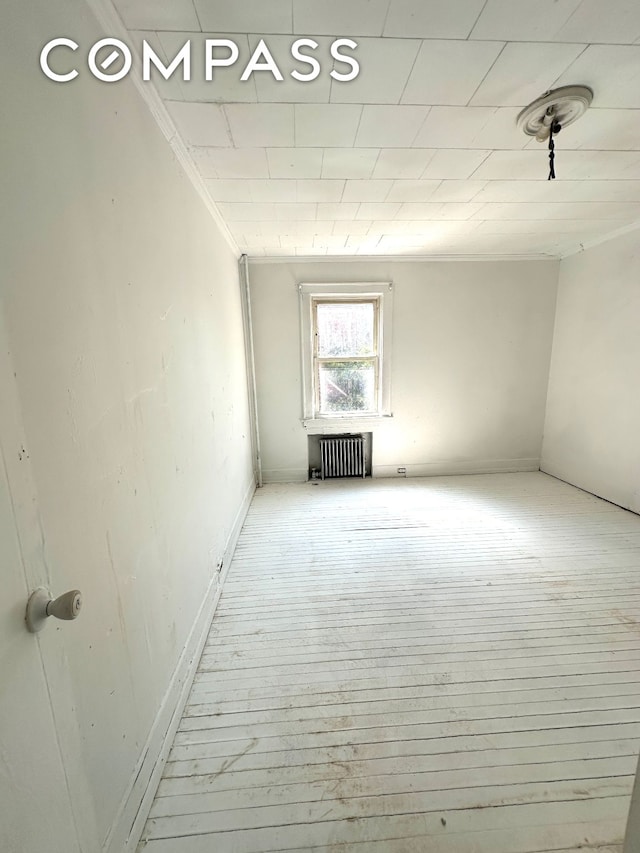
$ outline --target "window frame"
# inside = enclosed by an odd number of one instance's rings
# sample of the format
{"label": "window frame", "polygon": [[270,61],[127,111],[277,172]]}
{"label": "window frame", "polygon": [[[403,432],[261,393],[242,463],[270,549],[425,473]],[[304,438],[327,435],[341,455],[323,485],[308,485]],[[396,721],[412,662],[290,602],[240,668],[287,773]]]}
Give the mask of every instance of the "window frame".
{"label": "window frame", "polygon": [[[299,284],[302,369],[302,394],[303,422],[306,427],[318,427],[323,431],[332,427],[344,429],[352,422],[356,428],[362,428],[364,422],[370,423],[378,419],[391,417],[391,343],[393,286],[391,282],[376,283],[307,283]],[[376,410],[363,412],[320,413],[318,362],[315,315],[315,306],[321,302],[364,302],[375,301],[376,308],[374,331],[377,349],[376,360]],[[319,357],[327,361],[348,361],[350,357]],[[360,361],[367,360],[372,357],[351,357]]]}

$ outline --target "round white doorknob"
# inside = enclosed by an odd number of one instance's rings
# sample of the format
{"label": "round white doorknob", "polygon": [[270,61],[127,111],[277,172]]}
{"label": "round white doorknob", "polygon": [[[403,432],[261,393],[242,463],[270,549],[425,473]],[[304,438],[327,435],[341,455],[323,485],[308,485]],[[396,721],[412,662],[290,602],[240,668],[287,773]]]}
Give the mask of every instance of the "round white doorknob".
{"label": "round white doorknob", "polygon": [[48,616],[54,616],[63,620],[71,620],[77,618],[81,608],[82,602],[81,594],[79,590],[72,590],[63,594],[54,600],[48,603],[46,610]]}
{"label": "round white doorknob", "polygon": [[54,599],[44,587],[39,587],[33,592],[28,601],[26,612],[26,625],[28,630],[33,633],[40,631],[45,626],[47,617],[52,616],[64,620],[72,620],[78,617],[82,604],[82,597],[79,590],[71,590]]}

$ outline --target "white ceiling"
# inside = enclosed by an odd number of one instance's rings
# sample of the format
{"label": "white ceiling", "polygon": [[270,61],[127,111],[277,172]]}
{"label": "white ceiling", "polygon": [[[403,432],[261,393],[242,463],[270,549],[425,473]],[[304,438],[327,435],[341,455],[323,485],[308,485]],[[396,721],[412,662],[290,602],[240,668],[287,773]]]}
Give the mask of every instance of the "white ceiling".
{"label": "white ceiling", "polygon": [[[537,254],[561,256],[640,221],[640,0],[267,0],[113,0],[134,44],[146,38],[167,62],[189,38],[194,52],[191,82],[153,80],[214,201],[241,250],[252,256]],[[556,181],[547,181],[547,148],[516,130],[516,117],[521,108],[550,88],[567,84],[587,84],[595,91],[592,107],[577,123],[561,132],[556,141]],[[240,60],[234,67],[217,71],[214,82],[204,81],[201,44],[206,37],[231,37],[240,47]],[[358,41],[359,77],[348,83],[332,81],[329,45],[338,36]],[[290,44],[302,35],[316,38],[322,71],[316,81],[301,84],[289,76],[292,69],[309,70],[290,58]],[[242,69],[262,36],[285,76],[280,83],[267,71],[240,82]]]}

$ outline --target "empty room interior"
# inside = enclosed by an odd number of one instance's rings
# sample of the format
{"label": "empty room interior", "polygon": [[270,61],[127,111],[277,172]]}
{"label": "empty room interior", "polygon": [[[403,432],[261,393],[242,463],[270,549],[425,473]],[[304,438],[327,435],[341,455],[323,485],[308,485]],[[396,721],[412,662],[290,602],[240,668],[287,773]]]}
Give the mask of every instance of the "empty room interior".
{"label": "empty room interior", "polygon": [[6,0],[3,5],[0,264],[0,558],[5,585],[0,606],[0,850],[4,853],[419,853],[638,853],[640,849],[640,92],[640,4],[632,0],[99,0]]}

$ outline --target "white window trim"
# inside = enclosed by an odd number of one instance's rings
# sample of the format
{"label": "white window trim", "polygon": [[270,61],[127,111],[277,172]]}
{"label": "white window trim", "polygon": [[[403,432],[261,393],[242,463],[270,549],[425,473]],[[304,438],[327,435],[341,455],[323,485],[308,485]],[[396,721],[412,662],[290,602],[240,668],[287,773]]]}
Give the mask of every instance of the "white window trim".
{"label": "white window trim", "polygon": [[[391,339],[392,327],[393,287],[391,282],[376,283],[303,283],[298,285],[299,294],[302,366],[303,425],[311,432],[335,432],[366,428],[380,423],[382,419],[392,417],[391,406]],[[379,407],[378,412],[359,415],[354,413],[322,415],[316,411],[313,378],[313,327],[312,304],[314,298],[324,299],[333,297],[361,299],[369,296],[380,298],[379,350],[380,366]]]}

